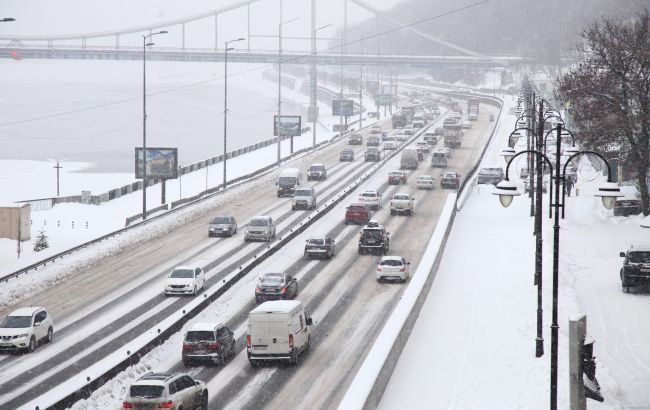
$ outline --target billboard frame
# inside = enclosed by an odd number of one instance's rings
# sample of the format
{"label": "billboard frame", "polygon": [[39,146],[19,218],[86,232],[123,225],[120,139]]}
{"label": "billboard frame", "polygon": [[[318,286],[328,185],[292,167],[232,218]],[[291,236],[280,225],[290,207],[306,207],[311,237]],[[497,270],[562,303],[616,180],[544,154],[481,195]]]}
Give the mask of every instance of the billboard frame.
{"label": "billboard frame", "polygon": [[353,100],[349,99],[333,99],[332,102],[332,116],[350,116],[354,114],[354,104]]}
{"label": "billboard frame", "polygon": [[284,137],[293,137],[300,136],[302,130],[301,115],[290,115],[292,116],[284,115],[281,116],[281,122],[286,124],[286,120],[289,119],[293,122],[291,128],[283,127],[285,130],[288,129],[292,131],[282,135],[279,135],[278,124],[278,115],[274,115],[274,124],[273,128],[274,132],[273,136]]}
{"label": "billboard frame", "polygon": [[[147,147],[147,179],[178,179],[178,148],[166,147]],[[135,147],[135,159],[134,157],[135,175],[135,179],[143,179],[144,176],[142,167],[143,157],[142,153],[143,151],[142,147]],[[152,162],[159,159],[166,159],[165,163],[161,161],[161,165],[155,168],[152,168]]]}

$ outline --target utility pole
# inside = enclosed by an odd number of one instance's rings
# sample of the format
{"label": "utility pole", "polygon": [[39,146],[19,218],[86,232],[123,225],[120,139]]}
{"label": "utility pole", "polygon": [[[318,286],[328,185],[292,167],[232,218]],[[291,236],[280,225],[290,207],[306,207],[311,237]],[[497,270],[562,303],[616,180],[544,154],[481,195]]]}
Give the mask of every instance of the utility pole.
{"label": "utility pole", "polygon": [[56,169],[57,179],[57,186],[56,184],[57,190],[57,197],[61,196],[60,195],[59,185],[60,177],[60,169],[63,168],[60,164],[60,161],[56,161],[56,166],[52,167]]}
{"label": "utility pole", "polygon": [[361,38],[361,45],[360,43],[361,48],[360,57],[361,55],[360,73],[359,96],[359,131],[363,126],[362,118],[363,114],[363,93],[362,95],[363,89],[363,43],[365,35]]}

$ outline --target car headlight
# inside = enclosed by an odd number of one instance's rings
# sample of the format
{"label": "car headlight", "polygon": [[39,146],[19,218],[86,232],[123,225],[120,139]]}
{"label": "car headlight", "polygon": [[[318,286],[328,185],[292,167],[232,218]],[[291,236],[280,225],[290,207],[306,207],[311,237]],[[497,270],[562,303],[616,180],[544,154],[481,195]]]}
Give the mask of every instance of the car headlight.
{"label": "car headlight", "polygon": [[25,338],[29,336],[29,334],[25,333],[26,334],[21,334],[16,337],[17,338]]}

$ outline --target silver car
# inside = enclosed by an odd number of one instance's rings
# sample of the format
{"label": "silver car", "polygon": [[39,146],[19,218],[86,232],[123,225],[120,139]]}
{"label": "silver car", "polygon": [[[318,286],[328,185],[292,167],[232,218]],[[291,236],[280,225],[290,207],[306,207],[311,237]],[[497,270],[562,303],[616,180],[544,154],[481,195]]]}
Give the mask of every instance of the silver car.
{"label": "silver car", "polygon": [[123,408],[128,408],[136,410],[141,409],[167,408],[176,410],[181,409],[208,409],[208,389],[204,382],[193,379],[190,375],[183,373],[152,373],[145,374],[130,386],[128,393],[123,402]]}
{"label": "silver car", "polygon": [[220,236],[231,236],[237,233],[237,223],[235,218],[231,216],[217,216],[210,221],[208,232],[209,237]]}
{"label": "silver car", "polygon": [[276,229],[272,217],[268,216],[255,216],[246,226],[244,234],[244,242],[255,241],[265,241],[270,242],[276,235]]}

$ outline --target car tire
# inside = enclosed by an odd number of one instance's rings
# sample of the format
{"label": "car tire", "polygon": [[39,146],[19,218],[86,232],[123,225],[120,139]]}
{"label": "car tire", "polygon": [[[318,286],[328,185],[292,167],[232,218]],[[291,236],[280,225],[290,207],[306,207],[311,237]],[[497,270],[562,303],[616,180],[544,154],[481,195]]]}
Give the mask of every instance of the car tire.
{"label": "car tire", "polygon": [[622,286],[622,291],[625,293],[629,293],[630,291],[630,286]]}
{"label": "car tire", "polygon": [[36,347],[36,340],[34,336],[33,335],[30,339],[29,344],[27,348],[27,350],[29,353],[33,353],[35,351]]}
{"label": "car tire", "polygon": [[231,346],[231,347],[231,348],[229,352],[229,357],[234,357],[236,354],[236,346],[234,340]]}
{"label": "car tire", "polygon": [[48,331],[45,339],[46,343],[51,343],[53,340],[53,328],[50,326],[48,329]]}
{"label": "car tire", "polygon": [[299,363],[299,355],[297,349],[294,349],[291,354],[290,361],[290,365],[293,366],[297,366]]}
{"label": "car tire", "polygon": [[189,359],[185,358],[183,358],[182,361],[183,366],[185,367],[189,367],[191,363]]}
{"label": "car tire", "polygon": [[200,410],[207,410],[209,409],[208,404],[208,394],[205,390],[202,395]]}
{"label": "car tire", "polygon": [[192,296],[196,296],[197,292],[197,288],[195,284],[194,286],[192,294]]}

